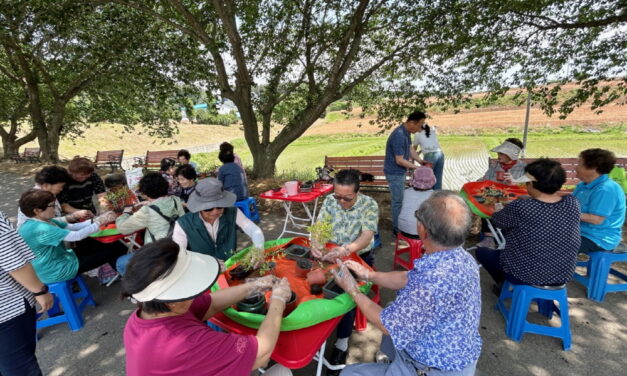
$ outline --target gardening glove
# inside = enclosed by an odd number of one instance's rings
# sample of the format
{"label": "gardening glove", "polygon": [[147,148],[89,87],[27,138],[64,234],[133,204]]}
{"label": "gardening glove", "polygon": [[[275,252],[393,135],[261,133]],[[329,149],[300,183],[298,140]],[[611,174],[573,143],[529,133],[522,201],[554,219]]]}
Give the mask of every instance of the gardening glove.
{"label": "gardening glove", "polygon": [[102,214],[101,214],[93,219],[93,223],[97,222],[101,225],[105,225],[115,221],[117,217],[115,213],[112,211],[108,211]]}
{"label": "gardening glove", "polygon": [[369,273],[370,271],[368,268],[357,262],[352,260],[348,260],[344,262],[344,264],[347,268],[351,270],[357,275],[358,279],[363,280],[361,281],[369,282],[369,277],[370,277]]}
{"label": "gardening glove", "polygon": [[358,290],[357,282],[355,280],[345,264],[340,260],[338,258],[337,262],[339,267],[332,270],[331,271],[335,278],[335,282],[346,292],[349,292]]}
{"label": "gardening glove", "polygon": [[332,262],[332,261],[346,256],[350,254],[350,252],[346,246],[338,246],[340,247],[335,247],[331,249],[328,253],[321,257],[323,261],[328,261]]}
{"label": "gardening glove", "polygon": [[322,253],[319,249],[312,247],[310,249],[311,253],[314,258],[319,259],[322,257]]}
{"label": "gardening glove", "polygon": [[69,222],[77,222],[81,220],[88,219],[93,217],[93,213],[89,210],[78,210],[69,215]]}
{"label": "gardening glove", "polygon": [[264,291],[272,289],[275,284],[276,280],[275,276],[271,275],[266,276],[247,280],[247,284],[249,293],[248,296],[258,295],[260,293]]}
{"label": "gardening glove", "polygon": [[284,277],[274,284],[274,286],[272,290],[272,294],[271,299],[277,299],[287,303],[291,297],[292,291],[291,293],[291,288],[287,278]]}

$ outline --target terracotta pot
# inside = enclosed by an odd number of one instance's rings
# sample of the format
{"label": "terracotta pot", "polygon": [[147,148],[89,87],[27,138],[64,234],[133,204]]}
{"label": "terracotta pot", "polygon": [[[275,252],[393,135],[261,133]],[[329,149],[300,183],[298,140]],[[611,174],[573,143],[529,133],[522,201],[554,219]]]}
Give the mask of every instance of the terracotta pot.
{"label": "terracotta pot", "polygon": [[295,273],[298,278],[306,278],[309,271],[310,272],[312,268],[312,263],[310,260],[304,259],[300,259],[296,261],[295,268]]}
{"label": "terracotta pot", "polygon": [[324,285],[326,283],[326,279],[325,270],[323,269],[315,269],[307,274],[307,281],[310,286],[316,284],[320,285]]}

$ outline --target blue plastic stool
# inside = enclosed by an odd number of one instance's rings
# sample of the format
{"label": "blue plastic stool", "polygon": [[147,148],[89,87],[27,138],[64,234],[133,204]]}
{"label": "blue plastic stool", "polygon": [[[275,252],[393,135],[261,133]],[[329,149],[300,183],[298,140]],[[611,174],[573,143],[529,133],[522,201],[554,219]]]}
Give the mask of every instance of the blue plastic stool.
{"label": "blue plastic stool", "polygon": [[[568,310],[567,291],[565,285],[559,286],[542,286],[520,285],[512,284],[506,280],[502,289],[499,299],[495,308],[499,310],[505,318],[506,324],[505,334],[514,341],[519,342],[525,332],[554,337],[562,339],[564,351],[571,349],[571,336],[569,323]],[[532,301],[538,302],[538,311],[542,314],[550,319],[555,311],[560,316],[561,322],[561,327],[552,327],[529,323],[526,319],[529,307]],[[505,305],[506,299],[512,299],[509,310]],[[554,300],[558,302],[559,308],[554,304]]]}
{"label": "blue plastic stool", "polygon": [[585,286],[588,299],[602,302],[606,294],[610,292],[627,291],[627,283],[608,284],[608,276],[611,274],[627,282],[627,276],[611,267],[614,262],[627,262],[627,247],[624,245],[619,245],[613,252],[591,252],[588,254],[589,258],[587,261],[577,262],[577,266],[585,266],[587,270],[586,276],[578,273],[574,274],[574,280]]}
{"label": "blue plastic stool", "polygon": [[[97,306],[87,286],[81,277],[77,275],[74,279],[56,283],[48,284],[49,290],[53,295],[54,299],[54,304],[52,308],[47,311],[48,318],[36,321],[36,328],[39,329],[65,322],[67,322],[72,331],[79,331],[84,325],[84,321],[81,313],[87,304]],[[80,292],[72,293],[72,286],[75,281],[78,285]],[[61,311],[59,304],[61,305],[63,313],[59,314]],[[77,304],[77,299],[83,299]]]}
{"label": "blue plastic stool", "polygon": [[256,223],[260,221],[260,217],[256,203],[256,201],[253,197],[249,197],[246,199],[235,202],[235,206],[238,208],[245,214],[247,218]]}

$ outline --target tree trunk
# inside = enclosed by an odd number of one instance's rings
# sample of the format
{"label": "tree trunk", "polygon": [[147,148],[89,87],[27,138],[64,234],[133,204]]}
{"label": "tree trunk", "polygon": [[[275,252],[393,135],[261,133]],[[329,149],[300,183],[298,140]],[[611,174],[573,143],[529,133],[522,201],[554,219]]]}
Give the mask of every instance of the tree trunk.
{"label": "tree trunk", "polygon": [[18,154],[19,152],[19,148],[23,145],[36,139],[36,133],[32,131],[24,137],[18,138],[13,134],[0,133],[2,140],[4,158],[8,159]]}
{"label": "tree trunk", "polygon": [[260,145],[255,149],[251,148],[251,152],[253,157],[253,175],[257,178],[266,178],[273,177],[275,173],[276,166],[276,162],[281,152],[270,152],[271,146],[269,145],[266,146]]}

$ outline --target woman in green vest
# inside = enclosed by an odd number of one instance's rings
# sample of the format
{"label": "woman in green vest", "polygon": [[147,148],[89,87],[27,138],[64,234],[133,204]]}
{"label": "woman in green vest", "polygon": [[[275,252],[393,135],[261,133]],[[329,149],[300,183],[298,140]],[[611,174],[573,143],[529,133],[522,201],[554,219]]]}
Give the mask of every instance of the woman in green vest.
{"label": "woman in green vest", "polygon": [[263,248],[264,236],[260,228],[251,221],[237,208],[233,206],[236,201],[236,194],[224,190],[221,182],[214,178],[208,178],[200,181],[188,199],[187,206],[190,212],[177,220],[171,238],[183,248],[192,251],[213,256],[221,260],[226,260],[234,254],[237,246],[237,226],[250,237],[255,247]]}

